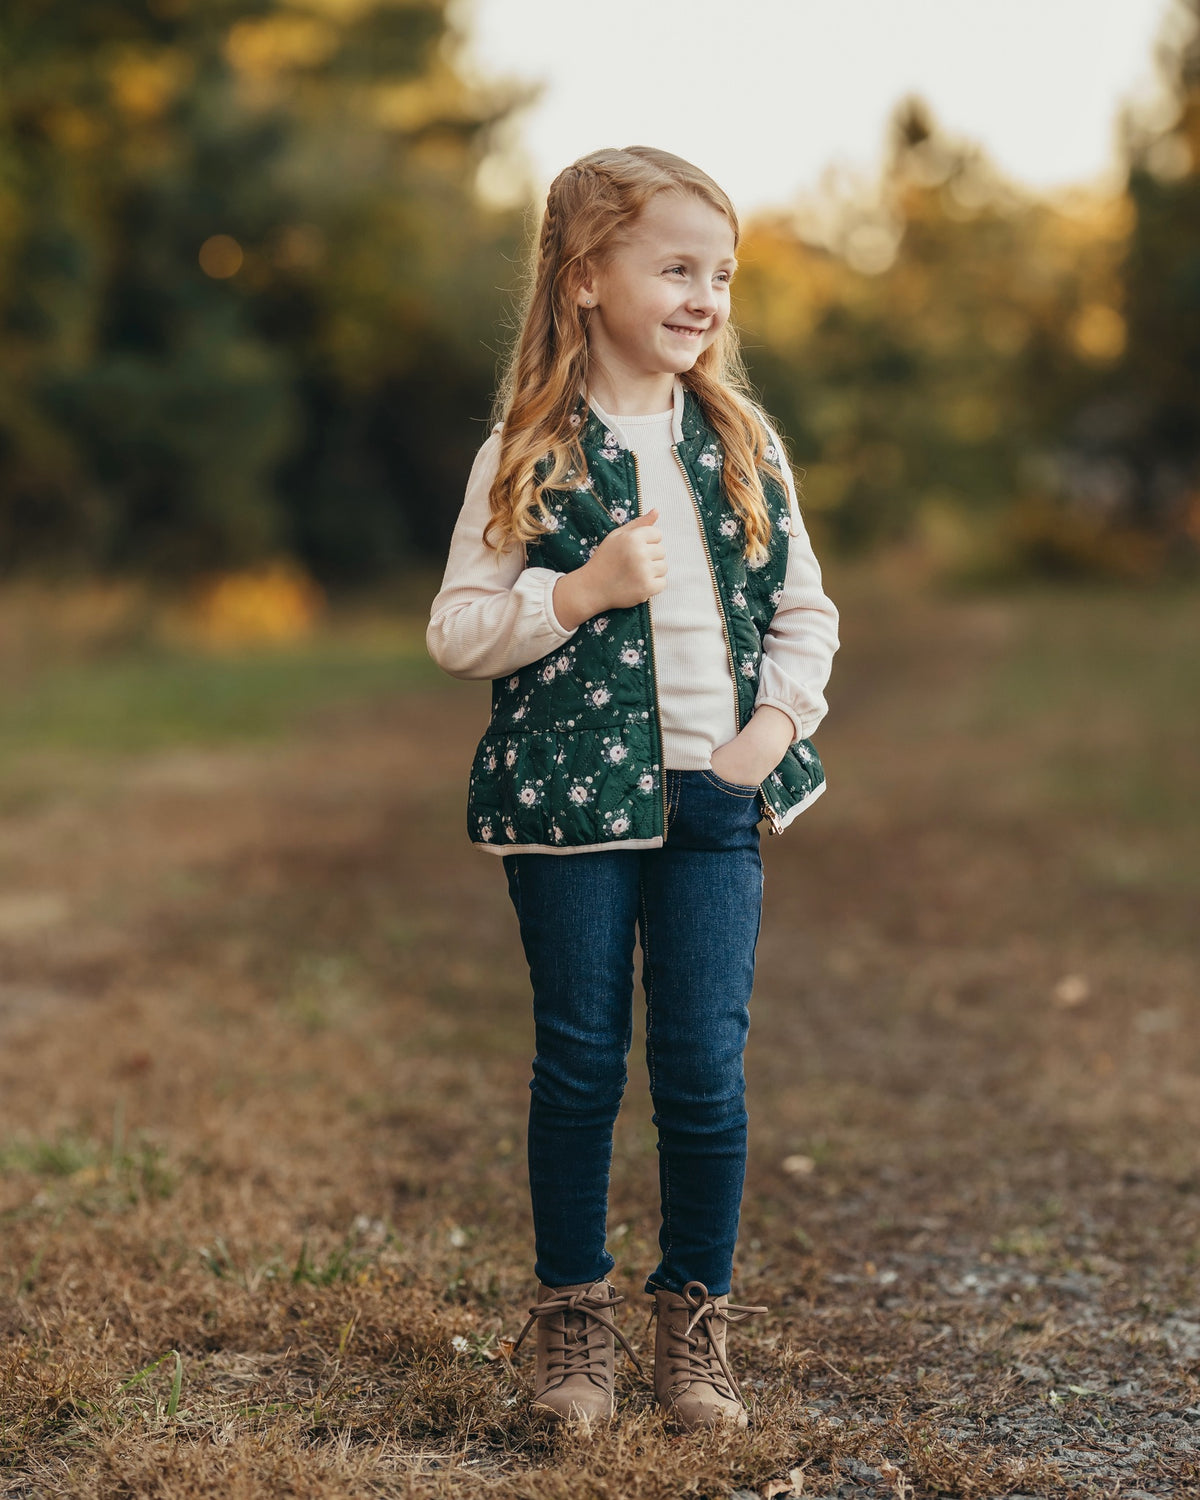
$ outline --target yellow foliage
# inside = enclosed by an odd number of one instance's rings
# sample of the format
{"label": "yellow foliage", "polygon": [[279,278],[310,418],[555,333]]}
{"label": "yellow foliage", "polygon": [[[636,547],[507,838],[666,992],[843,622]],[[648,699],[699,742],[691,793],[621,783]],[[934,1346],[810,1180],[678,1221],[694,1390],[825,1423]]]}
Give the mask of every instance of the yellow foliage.
{"label": "yellow foliage", "polygon": [[46,133],[53,143],[67,152],[86,152],[96,147],[104,141],[106,134],[105,122],[101,117],[68,103],[48,106],[43,119]]}
{"label": "yellow foliage", "polygon": [[471,98],[460,77],[442,55],[433,58],[428,70],[421,75],[408,80],[377,85],[372,91],[372,112],[376,123],[384,129],[407,131],[415,130],[434,119],[453,119],[471,105]]}
{"label": "yellow foliage", "polygon": [[226,55],[231,64],[242,73],[260,79],[272,77],[280,72],[317,66],[333,55],[339,45],[339,35],[335,26],[316,16],[279,14],[258,19],[238,21],[231,29],[226,41]]}
{"label": "yellow foliage", "polygon": [[853,275],[840,261],[821,248],[806,244],[786,221],[762,220],[750,224],[738,253],[741,265],[736,284],[735,300],[739,324],[755,338],[765,337],[773,348],[794,348],[808,338],[825,308],[844,300]]}
{"label": "yellow foliage", "polygon": [[162,50],[152,55],[132,51],[120,57],[111,67],[110,84],[114,101],[119,109],[128,116],[143,119],[158,118],[190,79],[193,67],[191,60],[181,50]]}
{"label": "yellow foliage", "polygon": [[1083,188],[1063,193],[1058,200],[1059,211],[1052,221],[1061,237],[1076,246],[1085,248],[1099,240],[1123,243],[1134,230],[1136,223],[1136,207],[1128,194],[1098,194]]}
{"label": "yellow foliage", "polygon": [[184,634],[207,645],[220,648],[266,643],[287,643],[311,634],[325,601],[322,591],[303,571],[287,561],[276,561],[256,569],[220,574],[198,589],[185,610],[180,625]]}
{"label": "yellow foliage", "polygon": [[376,4],[378,0],[307,0],[307,9],[322,12],[333,17],[343,23],[356,20]]}
{"label": "yellow foliage", "polygon": [[995,401],[987,394],[980,391],[965,390],[947,398],[942,408],[945,424],[958,440],[965,443],[983,442],[995,436],[999,423],[999,414]]}
{"label": "yellow foliage", "polygon": [[1082,308],[1072,324],[1071,335],[1075,348],[1082,357],[1094,363],[1109,363],[1118,359],[1124,350],[1126,341],[1126,322],[1116,309],[1101,303],[1090,303]]}

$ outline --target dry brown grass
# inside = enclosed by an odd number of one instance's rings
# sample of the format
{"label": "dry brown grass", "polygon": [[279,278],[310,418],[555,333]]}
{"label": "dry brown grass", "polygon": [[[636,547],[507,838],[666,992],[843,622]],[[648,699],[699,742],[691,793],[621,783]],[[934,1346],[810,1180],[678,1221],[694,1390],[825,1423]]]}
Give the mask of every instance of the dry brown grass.
{"label": "dry brown grass", "polygon": [[[90,761],[83,751],[37,767],[38,798],[7,797],[0,825],[0,1332],[0,1495],[96,1497],[485,1496],[501,1500],[653,1500],[757,1494],[1082,1497],[1200,1494],[1200,1161],[1200,1015],[1195,920],[1200,844],[1194,765],[1198,600],[1106,595],[903,602],[877,580],[840,580],[846,638],[821,744],[832,782],[826,799],[767,849],[768,897],[750,1048],[751,1160],[733,1297],[773,1308],[730,1338],[755,1423],[747,1436],[668,1434],[642,1385],[620,1368],[621,1419],[607,1432],[540,1432],[524,1408],[530,1360],[496,1357],[523,1321],[533,1287],[523,1144],[531,1028],[525,975],[497,864],[467,848],[461,827],[464,768],[484,711],[484,693],[454,685],[327,712],[290,739],[261,748],[187,749]],[[643,1278],[656,1259],[655,1148],[637,1043],[614,1158],[611,1241],[631,1336],[644,1339]]]}

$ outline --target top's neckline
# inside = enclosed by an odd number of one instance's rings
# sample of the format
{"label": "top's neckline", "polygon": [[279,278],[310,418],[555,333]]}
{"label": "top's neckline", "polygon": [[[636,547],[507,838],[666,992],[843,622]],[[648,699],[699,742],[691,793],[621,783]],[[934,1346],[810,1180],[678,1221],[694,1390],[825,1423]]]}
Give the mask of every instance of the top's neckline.
{"label": "top's neckline", "polygon": [[606,428],[614,434],[619,444],[626,448],[631,447],[623,433],[623,424],[628,423],[630,427],[651,427],[670,419],[672,443],[683,442],[682,420],[684,408],[684,387],[676,375],[673,389],[672,406],[667,412],[616,416],[607,413],[593,395],[589,394],[586,399],[594,415]]}
{"label": "top's neckline", "polygon": [[[673,407],[657,413],[641,414],[620,414],[617,418],[610,419],[622,425],[645,425],[655,423],[659,424],[670,421],[674,414]],[[605,417],[601,420],[611,420]],[[600,415],[599,409],[596,414]]]}

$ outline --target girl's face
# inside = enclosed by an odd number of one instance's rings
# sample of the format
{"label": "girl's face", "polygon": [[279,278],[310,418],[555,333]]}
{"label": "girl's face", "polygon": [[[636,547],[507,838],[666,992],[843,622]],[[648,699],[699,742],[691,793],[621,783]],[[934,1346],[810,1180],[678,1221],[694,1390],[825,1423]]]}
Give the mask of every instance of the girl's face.
{"label": "girl's face", "polygon": [[669,406],[674,377],[692,368],[700,354],[714,342],[730,314],[730,285],[736,266],[733,229],[724,214],[702,199],[687,193],[663,191],[653,197],[601,266],[588,275],[577,296],[581,307],[591,301],[587,327],[590,369],[599,400],[620,401],[626,412],[664,410]]}

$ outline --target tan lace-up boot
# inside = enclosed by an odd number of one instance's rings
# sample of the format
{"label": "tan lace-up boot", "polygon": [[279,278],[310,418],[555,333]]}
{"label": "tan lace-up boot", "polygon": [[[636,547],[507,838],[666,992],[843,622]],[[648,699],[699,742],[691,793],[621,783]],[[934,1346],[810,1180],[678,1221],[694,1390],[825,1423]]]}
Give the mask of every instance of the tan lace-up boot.
{"label": "tan lace-up boot", "polygon": [[513,1348],[514,1354],[533,1324],[537,1324],[533,1411],[552,1422],[572,1417],[606,1421],[614,1415],[615,1339],[619,1341],[642,1374],[637,1357],[609,1314],[625,1300],[606,1279],[595,1282],[552,1288],[539,1282],[538,1299]]}
{"label": "tan lace-up boot", "polygon": [[650,1321],[657,1317],[654,1374],[655,1399],[671,1424],[687,1429],[730,1422],[742,1430],[748,1426],[748,1416],[727,1360],[726,1337],[727,1325],[769,1310],[765,1307],[746,1307],[729,1304],[726,1294],[711,1298],[703,1282],[689,1281],[682,1295],[656,1288]]}

